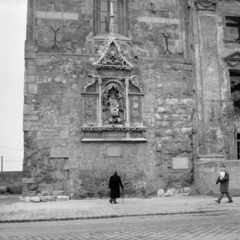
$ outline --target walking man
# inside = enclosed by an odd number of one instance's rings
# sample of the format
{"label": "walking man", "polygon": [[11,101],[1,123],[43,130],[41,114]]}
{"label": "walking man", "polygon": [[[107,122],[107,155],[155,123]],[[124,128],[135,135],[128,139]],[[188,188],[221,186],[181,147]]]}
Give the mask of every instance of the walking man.
{"label": "walking man", "polygon": [[117,172],[115,170],[114,175],[111,176],[109,182],[109,187],[111,191],[110,194],[110,198],[112,198],[108,201],[112,204],[112,203],[117,204],[116,199],[116,198],[120,198],[120,187],[121,187],[123,191],[123,187],[121,179]]}
{"label": "walking man", "polygon": [[217,185],[220,181],[220,190],[221,194],[218,200],[214,200],[218,203],[220,203],[222,198],[223,198],[223,197],[225,193],[229,200],[227,203],[232,203],[233,201],[230,195],[229,194],[229,189],[228,191],[229,185],[229,173],[225,170],[225,166],[226,165],[222,164],[220,165],[220,169],[221,169],[218,177],[216,183]]}

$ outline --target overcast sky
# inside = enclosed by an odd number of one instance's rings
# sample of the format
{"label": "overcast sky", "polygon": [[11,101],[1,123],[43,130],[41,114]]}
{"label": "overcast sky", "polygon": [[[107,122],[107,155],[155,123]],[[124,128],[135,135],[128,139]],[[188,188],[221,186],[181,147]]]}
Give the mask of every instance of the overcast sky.
{"label": "overcast sky", "polygon": [[[22,130],[23,112],[23,98],[24,76],[24,43],[26,36],[27,0],[0,0],[0,156],[3,156],[4,163],[3,168],[4,171],[13,171],[22,170],[23,150],[23,134]],[[13,149],[6,149],[11,148]]]}

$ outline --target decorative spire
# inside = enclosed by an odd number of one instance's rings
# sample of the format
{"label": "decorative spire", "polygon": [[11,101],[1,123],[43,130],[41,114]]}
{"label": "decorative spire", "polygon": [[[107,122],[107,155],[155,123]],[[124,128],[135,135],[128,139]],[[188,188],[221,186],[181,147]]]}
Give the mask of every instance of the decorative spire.
{"label": "decorative spire", "polygon": [[113,4],[114,3],[110,2],[110,9],[109,24],[110,22],[109,29],[111,31],[109,31],[111,35],[114,35],[114,17],[113,8]]}

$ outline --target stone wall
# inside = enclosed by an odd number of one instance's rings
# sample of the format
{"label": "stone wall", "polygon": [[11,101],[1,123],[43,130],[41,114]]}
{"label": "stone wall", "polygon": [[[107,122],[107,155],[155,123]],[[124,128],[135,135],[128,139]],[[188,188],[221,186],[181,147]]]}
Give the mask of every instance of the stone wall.
{"label": "stone wall", "polygon": [[[189,186],[193,180],[193,157],[194,134],[195,103],[193,93],[193,77],[192,66],[189,62],[190,50],[188,34],[186,1],[155,0],[151,6],[151,1],[128,1],[129,18],[128,39],[119,36],[118,42],[121,47],[123,56],[135,66],[131,74],[135,75],[144,92],[142,107],[144,125],[147,129],[145,143],[129,142],[81,142],[83,135],[81,128],[83,124],[83,101],[81,93],[89,80],[88,74],[97,74],[92,64],[98,60],[103,50],[104,39],[94,37],[93,1],[85,0],[79,1],[71,0],[48,5],[45,0],[38,1],[29,1],[28,14],[28,25],[25,61],[24,121],[23,125],[25,146],[23,188],[23,195],[50,194],[54,191],[63,191],[75,197],[96,196],[105,196],[108,192],[108,180],[113,171],[117,170],[121,176],[129,195],[139,195],[156,194],[158,188],[179,188]],[[179,161],[178,167],[174,167],[173,160]],[[181,168],[181,161],[185,161],[185,166]]]}
{"label": "stone wall", "polygon": [[219,195],[220,190],[219,189],[219,185],[220,184],[216,185],[216,181],[220,170],[219,166],[221,162],[226,166],[226,170],[229,172],[230,178],[229,187],[229,191],[232,196],[240,196],[240,189],[239,184],[240,178],[239,174],[240,168],[240,161],[236,160],[229,160],[217,161],[213,158],[205,162],[199,162],[194,165],[194,174],[195,184],[196,188],[200,194],[206,195],[210,195],[215,196]]}
{"label": "stone wall", "polygon": [[239,115],[233,105],[233,100],[231,97],[231,85],[229,69],[240,69],[238,65],[230,66],[225,59],[227,57],[239,51],[240,47],[238,41],[227,42],[225,16],[234,16],[239,14],[240,8],[239,4],[234,1],[229,2],[219,1],[215,5],[214,1],[209,1],[210,7],[204,1],[199,0],[196,8],[193,3],[191,7],[193,16],[192,21],[194,41],[193,41],[195,52],[195,62],[194,66],[195,70],[196,86],[195,84],[196,92],[197,114],[198,134],[198,149],[199,155],[214,154],[222,154],[227,159],[237,159],[236,135],[239,128]]}
{"label": "stone wall", "polygon": [[5,186],[16,185],[20,185],[22,184],[22,180],[23,172],[21,171],[15,171],[11,172],[0,172],[0,186]]}
{"label": "stone wall", "polygon": [[5,187],[5,190],[0,193],[2,193],[9,192],[7,193],[16,194],[21,194],[22,192],[22,182],[23,172],[21,171],[12,171],[10,172],[0,172],[0,187]]}

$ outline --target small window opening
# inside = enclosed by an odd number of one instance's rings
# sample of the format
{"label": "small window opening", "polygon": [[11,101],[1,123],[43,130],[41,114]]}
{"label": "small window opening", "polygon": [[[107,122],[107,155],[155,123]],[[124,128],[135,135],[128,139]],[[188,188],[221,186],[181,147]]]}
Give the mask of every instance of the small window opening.
{"label": "small window opening", "polygon": [[113,12],[115,17],[114,20],[114,29],[117,34],[118,32],[118,4],[117,0],[110,0],[112,1],[107,0],[103,0],[101,1],[100,10],[100,15],[101,29],[101,33],[109,33],[109,24],[110,6],[111,1],[113,5]]}
{"label": "small window opening", "polygon": [[240,133],[237,133],[237,159],[240,159]]}
{"label": "small window opening", "polygon": [[128,26],[128,19],[127,15],[128,11],[128,0],[95,0],[93,1],[94,5],[94,13],[93,20],[94,30],[94,34],[95,36],[99,34],[108,34],[109,32],[109,20],[111,4],[111,2],[113,7],[114,21],[114,32],[117,34],[124,35],[122,36],[127,36]]}
{"label": "small window opening", "polygon": [[224,40],[238,42],[240,43],[240,16],[226,16],[226,39]]}

